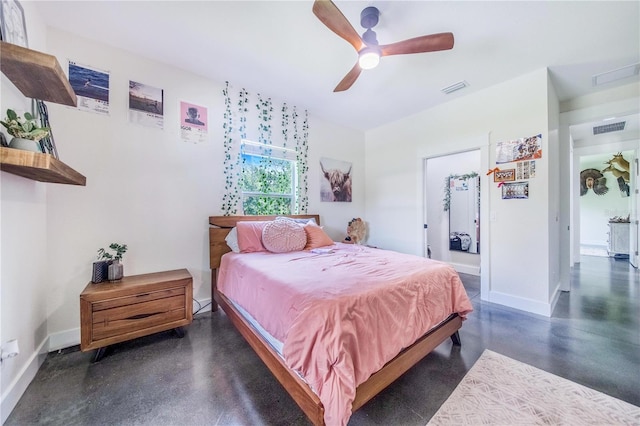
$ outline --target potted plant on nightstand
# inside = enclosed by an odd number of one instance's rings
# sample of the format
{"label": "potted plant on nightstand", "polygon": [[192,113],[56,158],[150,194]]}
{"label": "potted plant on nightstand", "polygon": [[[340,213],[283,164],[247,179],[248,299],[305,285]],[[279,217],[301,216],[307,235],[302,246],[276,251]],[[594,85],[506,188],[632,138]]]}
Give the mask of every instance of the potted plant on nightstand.
{"label": "potted plant on nightstand", "polygon": [[8,108],[6,121],[0,121],[7,131],[13,138],[8,147],[36,152],[44,152],[39,141],[49,135],[49,128],[39,126],[36,120],[31,113],[25,112],[23,117],[18,116],[14,110]]}
{"label": "potted plant on nightstand", "polygon": [[115,255],[108,252],[103,248],[98,249],[98,260],[107,261],[112,261],[108,268],[108,273],[107,273],[109,281],[116,281],[122,279],[123,275],[123,266],[121,262],[123,255],[127,250],[127,246],[128,245],[124,244],[113,243],[108,246],[111,250],[115,251]]}

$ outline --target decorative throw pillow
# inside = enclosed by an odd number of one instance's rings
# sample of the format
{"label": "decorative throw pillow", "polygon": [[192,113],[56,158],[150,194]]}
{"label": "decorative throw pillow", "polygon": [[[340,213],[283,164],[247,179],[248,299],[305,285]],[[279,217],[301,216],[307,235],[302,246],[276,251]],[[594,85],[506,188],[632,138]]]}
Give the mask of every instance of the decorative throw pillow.
{"label": "decorative throw pillow", "polygon": [[307,237],[307,243],[304,249],[309,250],[316,248],[332,245],[335,243],[324,231],[321,227],[313,224],[308,224],[303,227]]}
{"label": "decorative throw pillow", "polygon": [[317,224],[315,218],[291,218],[284,216],[278,216],[277,215],[276,220],[287,220],[295,222],[299,224],[304,225],[308,224],[310,222],[314,224]]}
{"label": "decorative throw pillow", "polygon": [[306,233],[301,225],[292,221],[286,220],[275,220],[266,224],[262,232],[262,241],[265,248],[269,251],[275,253],[283,253],[302,250],[305,246],[307,241]]}
{"label": "decorative throw pillow", "polygon": [[238,243],[237,227],[233,227],[230,231],[225,238],[225,240],[227,244],[232,251],[232,252],[239,253],[240,249]]}
{"label": "decorative throw pillow", "polygon": [[236,224],[238,239],[238,245],[241,253],[259,252],[266,251],[266,250],[262,242],[262,231],[266,224],[271,222],[265,221],[241,221]]}

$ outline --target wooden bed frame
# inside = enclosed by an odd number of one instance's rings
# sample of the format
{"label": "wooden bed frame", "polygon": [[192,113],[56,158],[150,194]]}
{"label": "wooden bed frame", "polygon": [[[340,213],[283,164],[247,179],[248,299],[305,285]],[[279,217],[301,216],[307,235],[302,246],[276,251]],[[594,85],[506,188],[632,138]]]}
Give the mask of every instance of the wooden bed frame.
{"label": "wooden bed frame", "polygon": [[[212,272],[211,281],[212,299],[212,310],[217,311],[216,301],[221,306],[233,324],[314,425],[324,425],[324,408],[319,398],[298,375],[287,367],[281,357],[240,313],[226,297],[217,291],[217,274],[222,255],[231,251],[224,240],[230,230],[239,221],[273,220],[277,216],[210,216],[209,221],[210,265]],[[414,344],[404,350],[356,389],[356,396],[351,407],[354,412],[394,381],[438,346],[450,337],[455,345],[460,345],[458,330],[462,324],[462,320],[457,314],[453,314],[442,323],[417,340]],[[293,218],[313,218],[320,224],[319,215],[287,215]]]}

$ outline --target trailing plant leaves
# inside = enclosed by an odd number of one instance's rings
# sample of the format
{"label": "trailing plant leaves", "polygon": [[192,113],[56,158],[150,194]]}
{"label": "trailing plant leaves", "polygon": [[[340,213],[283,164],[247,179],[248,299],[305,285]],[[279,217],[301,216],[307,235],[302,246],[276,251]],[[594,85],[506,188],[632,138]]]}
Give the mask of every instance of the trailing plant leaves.
{"label": "trailing plant leaves", "polygon": [[445,180],[444,191],[443,206],[444,212],[449,211],[450,207],[451,195],[451,187],[450,182],[452,179],[456,179],[467,180],[471,178],[474,178],[478,176],[478,172],[470,172],[470,173],[459,175],[452,174],[446,177]]}
{"label": "trailing plant leaves", "polygon": [[[298,115],[294,106],[292,113],[286,103],[280,108],[282,129],[282,147],[286,148],[291,136],[295,141],[297,173],[296,199],[294,203],[290,197],[292,183],[290,163],[286,167],[279,163],[279,159],[271,158],[271,151],[268,147],[273,143],[272,125],[274,109],[271,98],[264,99],[259,93],[255,104],[257,119],[258,142],[265,146],[260,153],[266,157],[264,167],[256,167],[246,168],[242,167],[240,148],[240,141],[247,138],[247,128],[250,100],[250,95],[244,88],[239,91],[237,103],[232,100],[228,80],[223,91],[225,106],[223,127],[224,133],[224,150],[223,173],[225,181],[224,193],[222,199],[222,211],[225,216],[237,214],[238,206],[242,203],[244,214],[278,214],[305,213],[308,207],[308,114],[306,110],[301,134],[298,128]],[[261,193],[265,195],[246,195],[243,200],[243,187],[246,192]],[[234,113],[233,105],[237,106]]]}

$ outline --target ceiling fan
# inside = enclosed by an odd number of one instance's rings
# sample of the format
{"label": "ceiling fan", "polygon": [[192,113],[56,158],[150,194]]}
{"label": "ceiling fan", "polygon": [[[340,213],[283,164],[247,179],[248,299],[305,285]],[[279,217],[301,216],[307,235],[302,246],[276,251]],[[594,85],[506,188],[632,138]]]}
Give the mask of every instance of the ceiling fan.
{"label": "ceiling fan", "polygon": [[334,92],[344,91],[350,88],[359,76],[363,69],[371,69],[378,65],[380,57],[394,55],[419,53],[453,49],[454,43],[453,34],[449,32],[422,36],[386,45],[379,45],[374,31],[370,30],[378,23],[380,13],[378,9],[372,6],[364,9],[361,13],[361,24],[366,30],[361,38],[356,31],[334,3],[330,0],[314,0],[313,12],[328,28],[351,44],[358,53],[359,57],[358,61],[355,65],[335,88]]}

